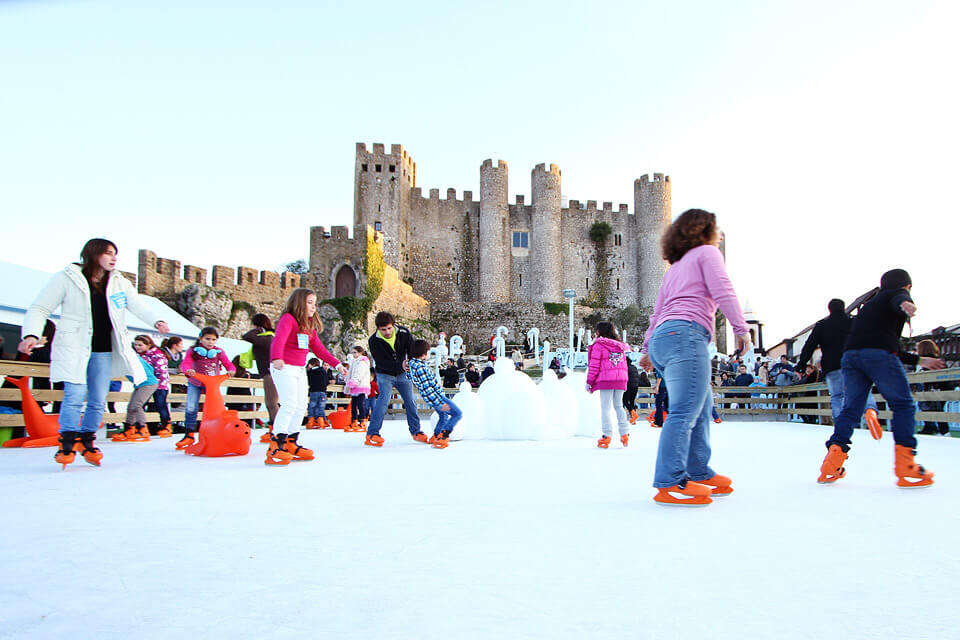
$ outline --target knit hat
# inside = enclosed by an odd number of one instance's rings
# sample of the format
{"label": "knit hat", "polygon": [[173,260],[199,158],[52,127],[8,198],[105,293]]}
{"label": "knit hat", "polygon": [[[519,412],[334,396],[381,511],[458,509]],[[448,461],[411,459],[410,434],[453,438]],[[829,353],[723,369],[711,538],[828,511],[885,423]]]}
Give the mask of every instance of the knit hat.
{"label": "knit hat", "polygon": [[880,289],[890,290],[903,288],[913,283],[907,271],[902,269],[893,269],[883,274],[880,284]]}
{"label": "knit hat", "polygon": [[840,314],[845,313],[845,302],[841,299],[832,299],[828,304],[828,309],[831,314]]}

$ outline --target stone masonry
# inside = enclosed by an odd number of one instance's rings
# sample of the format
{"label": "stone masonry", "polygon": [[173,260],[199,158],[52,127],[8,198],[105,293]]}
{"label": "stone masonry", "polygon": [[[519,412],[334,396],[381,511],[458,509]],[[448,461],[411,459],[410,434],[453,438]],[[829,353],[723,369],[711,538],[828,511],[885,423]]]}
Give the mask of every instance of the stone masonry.
{"label": "stone masonry", "polygon": [[[634,210],[608,202],[570,200],[565,204],[561,198],[561,171],[555,164],[539,164],[531,171],[531,204],[519,195],[515,203],[508,203],[508,163],[489,159],[481,163],[479,201],[468,190],[459,197],[453,188],[441,199],[441,189],[429,189],[427,195],[417,186],[418,168],[402,145],[368,145],[357,143],[355,161],[354,237],[360,237],[366,225],[384,234],[385,260],[416,293],[431,302],[562,302],[562,289],[574,289],[579,299],[592,297],[598,304],[618,307],[636,304],[649,313],[667,266],[658,253],[660,236],[671,220],[671,183],[668,175],[643,176],[634,182]],[[336,282],[336,269],[362,260],[363,248],[355,244],[353,257],[347,245],[336,246],[311,235],[311,268],[321,282]],[[606,222],[613,230],[604,243],[593,243],[588,234],[594,222]],[[601,281],[606,283],[606,299],[596,300]]]}

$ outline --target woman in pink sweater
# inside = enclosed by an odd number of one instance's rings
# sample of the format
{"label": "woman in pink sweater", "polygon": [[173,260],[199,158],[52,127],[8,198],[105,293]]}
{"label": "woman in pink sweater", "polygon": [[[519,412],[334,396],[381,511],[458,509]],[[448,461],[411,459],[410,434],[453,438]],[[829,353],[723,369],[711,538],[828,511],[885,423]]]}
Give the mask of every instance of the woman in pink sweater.
{"label": "woman in pink sweater", "polygon": [[738,350],[745,353],[750,345],[750,334],[732,285],[726,273],[723,256],[718,248],[721,238],[714,213],[693,209],[682,213],[664,234],[662,241],[663,256],[671,265],[664,278],[646,336],[641,364],[647,370],[656,369],[666,384],[670,400],[670,411],[661,431],[653,486],[659,489],[655,501],[664,504],[695,506],[710,504],[712,496],[723,496],[733,492],[730,478],[716,474],[709,466],[711,452],[709,438],[712,403],[708,346],[713,337],[716,311],[719,307],[733,327]]}
{"label": "woman in pink sweater", "polygon": [[323,331],[323,324],[317,313],[317,295],[307,288],[297,288],[289,296],[283,313],[277,323],[270,349],[270,374],[276,387],[280,406],[274,421],[273,432],[266,456],[265,464],[286,465],[293,459],[312,460],[314,456],[312,451],[298,444],[299,431],[309,402],[309,394],[305,365],[308,352],[312,352],[322,360],[345,374],[346,368],[323,346],[318,333]]}
{"label": "woman in pink sweater", "polygon": [[628,446],[629,436],[629,424],[627,415],[623,405],[623,395],[628,382],[627,353],[631,350],[630,346],[620,341],[618,334],[612,322],[598,322],[596,329],[598,336],[589,347],[588,354],[587,390],[591,393],[600,391],[602,435],[597,444],[598,448],[608,448],[611,441],[612,429],[610,414],[612,410],[616,415],[622,447]]}

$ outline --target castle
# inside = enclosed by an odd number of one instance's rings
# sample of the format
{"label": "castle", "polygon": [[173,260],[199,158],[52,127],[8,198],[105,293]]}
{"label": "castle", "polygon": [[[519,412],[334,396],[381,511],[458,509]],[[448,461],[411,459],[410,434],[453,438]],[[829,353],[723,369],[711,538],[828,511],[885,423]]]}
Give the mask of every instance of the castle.
{"label": "castle", "polygon": [[[366,330],[372,330],[372,313],[387,309],[425,335],[438,330],[461,334],[470,346],[481,349],[498,326],[507,325],[513,340],[534,325],[555,341],[566,342],[566,305],[549,304],[563,302],[563,289],[572,289],[584,306],[575,306],[576,324],[588,323],[591,316],[611,317],[616,310],[635,304],[645,317],[652,309],[667,265],[660,255],[660,236],[671,221],[671,181],[665,174],[644,175],[634,182],[634,209],[631,215],[628,205],[571,200],[565,207],[561,197],[561,172],[556,165],[539,164],[531,172],[531,204],[522,195],[508,203],[508,168],[506,162],[487,160],[481,163],[479,201],[467,190],[460,199],[453,188],[441,199],[439,189],[430,189],[426,198],[417,183],[417,165],[401,145],[372,144],[372,150],[358,142],[355,154],[353,232],[346,226],[310,227],[309,272],[302,275],[214,265],[209,282],[207,270],[140,250],[137,289],[160,298],[198,324],[215,324],[228,336],[239,335],[256,310],[276,318],[291,290],[299,286],[313,287],[321,298],[362,299],[363,305],[336,306],[341,315],[351,309],[366,309]],[[637,339],[642,324],[627,328]]]}
{"label": "castle", "polygon": [[[563,289],[575,289],[578,298],[591,300],[599,306],[622,307],[636,303],[643,311],[652,309],[666,266],[660,254],[659,239],[671,220],[671,185],[669,176],[658,174],[638,178],[634,184],[634,213],[623,203],[614,210],[613,203],[570,200],[566,207],[561,200],[561,170],[555,165],[538,164],[531,172],[531,204],[520,195],[512,205],[508,201],[508,167],[504,161],[485,160],[480,167],[479,201],[467,190],[460,199],[453,188],[441,199],[439,189],[430,189],[427,197],[417,185],[417,164],[401,145],[392,145],[388,153],[383,144],[356,144],[353,239],[345,227],[311,227],[309,266],[321,298],[361,295],[368,227],[383,235],[384,259],[416,293],[432,303],[462,302],[501,303],[561,303]],[[609,224],[600,228],[603,237],[592,238],[591,230],[597,222]]]}

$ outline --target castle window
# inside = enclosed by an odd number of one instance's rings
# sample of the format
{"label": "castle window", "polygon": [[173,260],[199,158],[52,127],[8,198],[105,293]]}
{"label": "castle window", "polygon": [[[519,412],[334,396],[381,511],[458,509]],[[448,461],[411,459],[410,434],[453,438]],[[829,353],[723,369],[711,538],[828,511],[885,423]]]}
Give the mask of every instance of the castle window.
{"label": "castle window", "polygon": [[253,283],[253,275],[249,273],[247,273],[247,282],[249,283]]}
{"label": "castle window", "polygon": [[518,274],[519,282],[519,286],[522,287],[522,274]]}
{"label": "castle window", "polygon": [[618,291],[620,288],[620,280],[618,277],[616,280],[616,287]]}
{"label": "castle window", "polygon": [[382,224],[380,221],[376,221],[374,226],[376,231],[382,231]]}
{"label": "castle window", "polygon": [[376,164],[375,167],[375,171],[379,173],[380,172],[382,171],[382,165],[380,164]]}
{"label": "castle window", "polygon": [[364,163],[361,165],[361,169],[363,172],[367,172],[368,170],[368,164]]}
{"label": "castle window", "polygon": [[201,278],[201,273],[197,272],[195,276],[195,279],[197,283],[202,283],[203,281],[202,276]]}
{"label": "castle window", "polygon": [[528,232],[513,232],[512,237],[513,237],[512,246],[515,248],[529,248],[529,243]]}
{"label": "castle window", "polygon": [[621,234],[615,234],[614,238],[615,242],[615,246],[621,246],[622,242],[622,238]]}
{"label": "castle window", "polygon": [[394,173],[395,173],[396,168],[395,165],[389,165],[389,172]]}
{"label": "castle window", "polygon": [[586,278],[585,281],[586,284],[585,285],[586,289],[589,290],[589,278]]}

